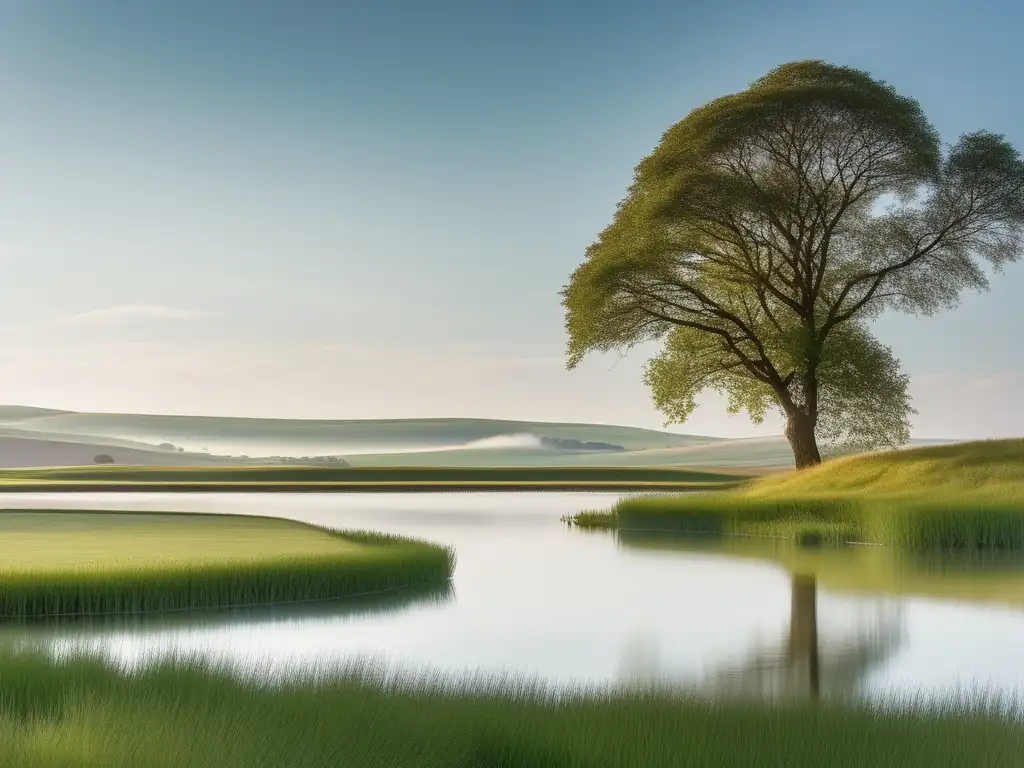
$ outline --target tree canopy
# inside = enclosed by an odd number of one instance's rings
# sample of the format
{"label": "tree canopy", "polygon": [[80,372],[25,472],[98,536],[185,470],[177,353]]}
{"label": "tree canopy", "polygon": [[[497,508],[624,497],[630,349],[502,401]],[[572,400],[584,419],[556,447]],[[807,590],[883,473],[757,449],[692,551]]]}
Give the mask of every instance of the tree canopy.
{"label": "tree canopy", "polygon": [[780,65],[745,90],[700,106],[666,132],[652,154],[640,161],[625,199],[562,291],[570,369],[590,352],[626,349],[645,341],[664,340],[663,352],[649,363],[646,376],[656,403],[671,421],[684,422],[705,388],[725,393],[731,412],[746,410],[756,422],[772,408],[784,413],[797,467],[820,462],[819,442],[829,448],[865,449],[907,441],[911,408],[906,378],[891,351],[872,336],[870,321],[886,309],[927,315],[955,305],[964,289],[986,289],[988,272],[1020,258],[1024,223],[1024,162],[1003,136],[983,131],[967,134],[945,148],[917,102],[865,72],[816,60]]}

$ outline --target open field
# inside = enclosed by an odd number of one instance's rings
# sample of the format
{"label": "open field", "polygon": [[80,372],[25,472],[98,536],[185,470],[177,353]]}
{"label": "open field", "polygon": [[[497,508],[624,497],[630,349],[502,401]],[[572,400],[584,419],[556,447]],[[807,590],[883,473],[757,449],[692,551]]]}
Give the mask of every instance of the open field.
{"label": "open field", "polygon": [[454,567],[454,553],[446,548],[410,540],[367,533],[337,533],[305,524],[273,518],[162,513],[0,511],[0,617],[17,618],[68,615],[181,610],[330,599],[448,580]]}
{"label": "open field", "polygon": [[223,491],[401,491],[604,489],[629,490],[640,489],[688,490],[720,487],[739,482],[750,476],[741,472],[639,467],[346,467],[121,467],[109,466],[8,470],[0,471],[0,491]]}
{"label": "open field", "polygon": [[0,736],[7,766],[56,765],[259,766],[505,766],[509,768],[621,768],[671,766],[883,767],[1017,766],[1024,751],[1024,728],[1019,719],[986,706],[950,702],[937,709],[898,705],[882,712],[859,705],[786,705],[775,708],[747,702],[699,700],[667,693],[643,692],[572,696],[561,700],[545,699],[542,692],[516,680],[460,683],[436,677],[389,679],[369,667],[339,677],[286,683],[270,689],[253,680],[240,681],[187,662],[122,674],[89,659],[54,662],[37,657],[5,654],[0,660]]}
{"label": "open field", "polygon": [[1024,548],[1024,439],[956,444],[833,460],[811,470],[771,475],[747,481],[723,493],[622,500],[611,513],[592,513],[574,520],[576,524],[601,527],[741,534],[841,543],[851,541],[918,547],[992,548]]}

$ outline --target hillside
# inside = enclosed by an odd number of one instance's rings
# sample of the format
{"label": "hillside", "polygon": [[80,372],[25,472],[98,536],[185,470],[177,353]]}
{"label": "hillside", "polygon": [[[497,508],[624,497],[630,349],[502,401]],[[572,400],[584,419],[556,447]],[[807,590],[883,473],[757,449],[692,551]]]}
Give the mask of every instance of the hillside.
{"label": "hillside", "polygon": [[7,468],[51,467],[92,465],[97,454],[106,454],[111,456],[117,464],[148,466],[182,466],[223,463],[223,460],[201,454],[181,453],[151,449],[129,448],[98,443],[61,441],[16,437],[0,436],[0,467]]}
{"label": "hillside", "polygon": [[976,498],[1015,497],[1024,501],[1024,439],[968,442],[857,456],[834,460],[804,471],[782,473],[753,481],[736,493],[753,498],[797,498],[829,494],[863,494],[893,496],[914,495],[938,495]]}
{"label": "hillside", "polygon": [[[341,456],[354,466],[369,467],[409,466],[451,467],[526,466],[688,467],[741,469],[755,471],[791,468],[791,450],[783,437],[728,439],[688,435],[616,425],[537,422],[478,419],[307,420],[85,413],[18,406],[0,406],[0,467],[65,466],[91,462],[96,453],[110,453],[118,464],[159,466],[260,463],[276,456]],[[161,442],[184,448],[183,454],[158,449]]]}
{"label": "hillside", "polygon": [[418,450],[455,447],[487,439],[526,435],[612,444],[630,450],[679,447],[693,444],[715,442],[716,438],[690,436],[644,429],[611,425],[533,422],[479,419],[308,420],[53,412],[3,419],[8,426],[26,430],[84,436],[135,440],[148,443],[171,442],[195,450],[206,444],[213,452],[223,450],[214,446],[218,443],[247,443],[251,445],[270,443],[289,443],[320,446],[333,445],[338,453],[392,452],[398,450]]}

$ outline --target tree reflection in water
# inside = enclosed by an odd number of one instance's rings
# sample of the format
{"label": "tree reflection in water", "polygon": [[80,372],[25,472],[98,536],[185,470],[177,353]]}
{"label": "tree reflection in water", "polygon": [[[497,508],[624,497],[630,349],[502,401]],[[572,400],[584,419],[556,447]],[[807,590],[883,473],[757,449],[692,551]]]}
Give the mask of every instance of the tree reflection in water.
{"label": "tree reflection in water", "polygon": [[[796,697],[816,700],[824,696],[848,695],[857,692],[871,672],[879,668],[899,651],[906,638],[905,617],[901,601],[878,596],[860,603],[857,610],[851,610],[852,626],[838,627],[829,622],[824,629],[820,623],[818,600],[818,578],[812,574],[794,573],[790,575],[790,610],[788,628],[778,640],[755,644],[741,659],[720,664],[698,679],[683,680],[666,669],[656,648],[639,639],[626,648],[620,668],[620,679],[626,684],[666,684],[691,688],[702,694],[779,699]],[[717,549],[712,536],[696,540],[678,536],[619,531],[619,541],[629,547],[667,549],[688,553],[709,554]]]}

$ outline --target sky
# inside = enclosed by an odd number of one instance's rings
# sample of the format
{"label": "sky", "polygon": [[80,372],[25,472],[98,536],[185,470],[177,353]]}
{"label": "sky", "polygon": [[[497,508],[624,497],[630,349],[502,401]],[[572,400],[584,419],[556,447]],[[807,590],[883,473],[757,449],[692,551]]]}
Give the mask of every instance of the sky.
{"label": "sky", "polygon": [[[939,0],[643,2],[452,2],[349,2],[0,0],[0,402],[77,410],[307,418],[479,417],[612,423],[658,428],[664,423],[641,380],[650,348],[590,359],[574,372],[565,371],[563,316],[558,293],[624,195],[636,163],[652,150],[665,129],[707,100],[738,90],[784,61],[819,58],[868,70],[919,101],[946,141],[984,127],[1024,148],[1024,102],[1018,97],[1024,64],[1018,53],[1024,6],[1009,0]],[[875,327],[912,377],[916,437],[965,438],[1024,434],[1023,262],[994,278],[991,293],[966,296],[958,309],[930,318],[882,317]],[[689,422],[673,431],[733,437],[780,433],[778,419],[756,427],[709,395]]]}

